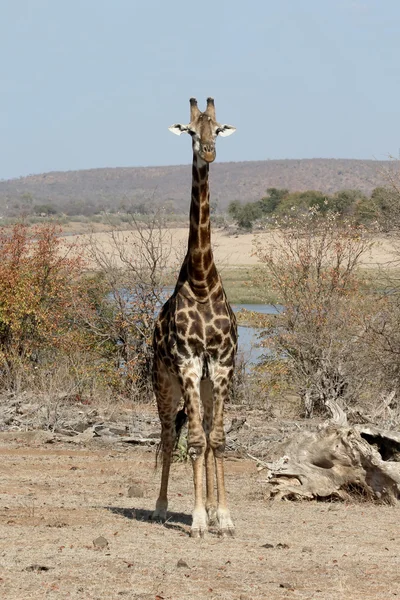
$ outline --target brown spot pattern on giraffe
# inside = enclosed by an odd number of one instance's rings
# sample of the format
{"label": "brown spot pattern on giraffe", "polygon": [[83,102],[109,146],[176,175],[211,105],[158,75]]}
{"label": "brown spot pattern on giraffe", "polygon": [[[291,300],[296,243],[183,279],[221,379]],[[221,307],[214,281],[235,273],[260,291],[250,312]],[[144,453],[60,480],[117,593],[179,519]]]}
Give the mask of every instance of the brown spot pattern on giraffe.
{"label": "brown spot pattern on giraffe", "polygon": [[[203,226],[208,224],[210,216],[209,212],[209,208],[205,209],[204,209],[201,214],[200,224]],[[208,200],[207,198],[207,202],[208,204]],[[208,232],[209,234],[209,231]]]}
{"label": "brown spot pattern on giraffe", "polygon": [[[200,243],[203,248],[208,248],[209,246],[209,235],[210,235],[208,230],[204,228],[200,228]],[[211,254],[208,252],[203,254],[203,270],[204,268],[204,259],[206,254]]]}
{"label": "brown spot pattern on giraffe", "polygon": [[204,337],[204,332],[202,320],[201,322],[200,319],[195,319],[191,324],[188,334],[190,336],[196,336],[201,339],[205,338]]}

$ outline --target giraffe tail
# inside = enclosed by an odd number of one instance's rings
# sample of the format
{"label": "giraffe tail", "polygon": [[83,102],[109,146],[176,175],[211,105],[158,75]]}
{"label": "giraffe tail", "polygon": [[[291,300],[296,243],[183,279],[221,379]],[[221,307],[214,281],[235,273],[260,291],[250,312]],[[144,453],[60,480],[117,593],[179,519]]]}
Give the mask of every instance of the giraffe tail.
{"label": "giraffe tail", "polygon": [[[185,425],[188,419],[186,411],[186,406],[178,411],[175,420],[175,434],[176,432],[175,451],[178,446],[181,432],[181,430]],[[162,441],[157,446],[156,452],[155,463],[155,469],[157,469],[158,465],[159,456],[162,455]]]}
{"label": "giraffe tail", "polygon": [[186,405],[184,405],[182,409],[178,411],[175,420],[175,431],[176,435],[175,442],[175,452],[179,447],[180,437],[182,429],[185,425],[186,424],[188,419],[186,411]]}
{"label": "giraffe tail", "polygon": [[175,420],[175,427],[177,444],[179,441],[179,439],[181,431],[183,427],[186,423],[188,419],[186,411],[186,406],[185,406],[180,410],[178,411]]}

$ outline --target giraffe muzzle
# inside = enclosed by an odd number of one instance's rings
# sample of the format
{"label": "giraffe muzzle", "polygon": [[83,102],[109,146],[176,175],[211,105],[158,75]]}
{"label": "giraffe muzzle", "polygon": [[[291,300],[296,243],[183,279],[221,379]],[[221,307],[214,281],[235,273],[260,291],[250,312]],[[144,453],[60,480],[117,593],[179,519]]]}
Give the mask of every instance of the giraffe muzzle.
{"label": "giraffe muzzle", "polygon": [[206,144],[201,146],[200,155],[203,160],[209,163],[211,163],[215,160],[216,156],[216,152],[215,145],[213,144]]}

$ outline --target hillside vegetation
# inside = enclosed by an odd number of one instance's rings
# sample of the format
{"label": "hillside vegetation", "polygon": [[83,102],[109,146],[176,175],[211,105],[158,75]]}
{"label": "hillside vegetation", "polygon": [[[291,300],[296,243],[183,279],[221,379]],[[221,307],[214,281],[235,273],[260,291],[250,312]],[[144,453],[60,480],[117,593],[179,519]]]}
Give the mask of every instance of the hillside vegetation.
{"label": "hillside vegetation", "polygon": [[353,189],[339,191],[332,195],[316,190],[312,190],[291,192],[287,189],[268,188],[266,196],[255,202],[243,203],[237,200],[232,201],[228,206],[228,212],[240,229],[251,230],[255,224],[259,229],[268,226],[276,226],[282,217],[294,216],[294,214],[306,214],[310,211],[316,211],[322,216],[333,212],[343,217],[351,218],[355,223],[374,227],[378,226],[381,231],[389,231],[399,226],[399,191],[393,180],[392,185],[375,187],[369,197],[359,190]]}
{"label": "hillside vegetation", "polygon": [[[18,216],[23,213],[32,214],[36,211],[48,212],[53,210],[71,215],[81,214],[89,216],[103,210],[112,211],[123,210],[132,205],[149,204],[164,205],[172,212],[187,211],[190,199],[191,169],[189,165],[182,166],[111,168],[37,174],[0,182],[0,216]],[[319,190],[324,193],[331,194],[344,189],[356,189],[368,195],[376,187],[385,184],[385,172],[397,166],[390,161],[331,159],[303,159],[299,160],[276,160],[229,163],[216,163],[211,170],[212,201],[224,212],[231,201],[238,200],[245,203],[256,201],[263,197],[267,188],[284,188],[292,191]]]}

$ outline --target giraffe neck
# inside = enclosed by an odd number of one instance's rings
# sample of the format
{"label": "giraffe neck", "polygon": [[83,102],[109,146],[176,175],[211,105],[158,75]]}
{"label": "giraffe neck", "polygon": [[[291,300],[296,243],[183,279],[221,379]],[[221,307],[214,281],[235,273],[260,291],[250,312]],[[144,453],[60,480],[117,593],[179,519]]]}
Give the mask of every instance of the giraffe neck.
{"label": "giraffe neck", "polygon": [[208,290],[214,288],[219,278],[214,262],[211,245],[210,205],[209,198],[209,163],[201,162],[194,153],[192,169],[192,187],[190,211],[190,224],[188,246],[186,257],[182,267],[178,282],[188,281],[195,294],[201,297],[206,297]]}
{"label": "giraffe neck", "polygon": [[190,223],[188,247],[188,254],[190,261],[196,264],[200,262],[198,258],[208,253],[212,256],[211,251],[211,235],[210,218],[209,195],[209,167],[208,163],[200,163],[195,154],[193,155],[192,176],[192,184],[190,214]]}

